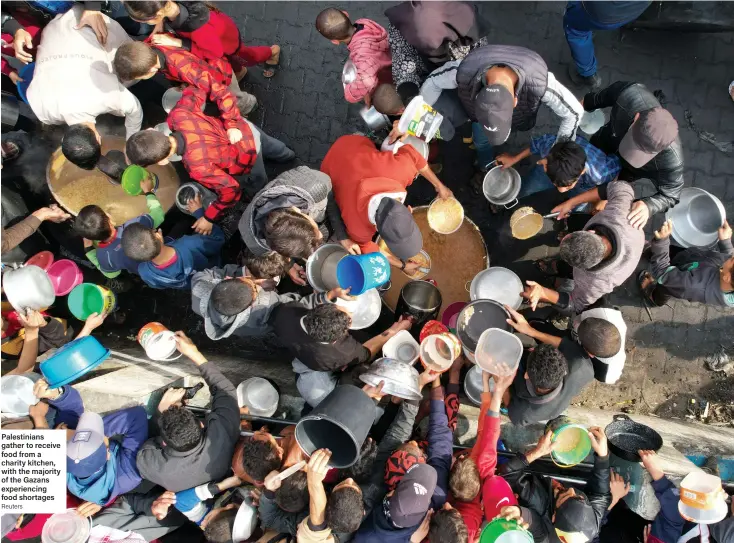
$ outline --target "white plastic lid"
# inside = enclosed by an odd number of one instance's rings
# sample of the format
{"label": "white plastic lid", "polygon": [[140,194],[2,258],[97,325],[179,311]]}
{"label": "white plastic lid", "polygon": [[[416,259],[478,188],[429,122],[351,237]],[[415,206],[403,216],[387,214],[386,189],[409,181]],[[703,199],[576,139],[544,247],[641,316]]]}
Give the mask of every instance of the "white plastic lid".
{"label": "white plastic lid", "polygon": [[523,352],[522,342],[513,334],[498,328],[489,328],[482,333],[478,341],[475,356],[476,364],[484,370],[494,375],[510,375],[516,371]]}
{"label": "white plastic lid", "polygon": [[68,509],[66,512],[54,514],[50,517],[43,526],[41,538],[42,543],[87,543],[91,529],[91,519],[85,518],[78,514],[75,509]]}

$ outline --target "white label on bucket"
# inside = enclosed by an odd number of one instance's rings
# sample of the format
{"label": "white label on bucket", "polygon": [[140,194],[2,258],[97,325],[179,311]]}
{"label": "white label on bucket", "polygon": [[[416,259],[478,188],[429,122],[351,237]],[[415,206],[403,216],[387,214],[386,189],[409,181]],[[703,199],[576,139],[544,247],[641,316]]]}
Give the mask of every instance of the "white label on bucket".
{"label": "white label on bucket", "polygon": [[66,500],[66,432],[62,430],[1,430],[0,435],[0,514],[50,514],[63,512],[67,509]]}

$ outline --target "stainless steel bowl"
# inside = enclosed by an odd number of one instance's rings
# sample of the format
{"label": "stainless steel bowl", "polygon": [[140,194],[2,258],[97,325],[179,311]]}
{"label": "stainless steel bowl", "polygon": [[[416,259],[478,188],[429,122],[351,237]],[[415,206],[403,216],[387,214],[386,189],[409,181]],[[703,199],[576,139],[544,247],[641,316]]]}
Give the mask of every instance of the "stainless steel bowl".
{"label": "stainless steel bowl", "polygon": [[390,126],[390,122],[386,115],[379,112],[372,106],[368,108],[365,106],[360,110],[360,114],[367,127],[372,131],[377,131]]}
{"label": "stainless steel bowl", "polygon": [[[481,395],[483,391],[482,373],[483,373],[482,369],[475,364],[466,374],[464,382],[464,391],[469,400],[475,405],[480,406],[481,404]],[[490,391],[494,391],[494,383],[493,378],[490,378]]]}
{"label": "stainless steel bowl", "polygon": [[498,165],[488,171],[483,180],[482,188],[485,198],[491,203],[495,205],[502,205],[509,209],[517,205],[517,197],[521,188],[521,178],[518,172],[512,167],[503,168]]}
{"label": "stainless steel bowl", "polygon": [[413,366],[408,363],[393,359],[387,358],[380,358],[373,363],[367,371],[359,376],[360,380],[372,386],[378,386],[381,381],[384,381],[383,392],[387,394],[408,400],[420,400],[422,396],[419,383],[419,373]]}
{"label": "stainless steel bowl", "polygon": [[717,197],[702,189],[691,187],[682,189],[679,203],[666,212],[666,218],[673,220],[673,227],[672,236],[677,243],[684,247],[710,247],[716,244],[718,239],[718,230],[723,224],[726,217],[726,212],[721,202]]}
{"label": "stainless steel bowl", "polygon": [[313,252],[306,262],[306,273],[309,284],[318,292],[324,292],[339,287],[336,272],[338,263],[343,257],[349,255],[348,251],[338,244],[324,244]]}
{"label": "stainless steel bowl", "polygon": [[56,298],[53,284],[46,272],[41,268],[32,264],[15,269],[9,269],[2,274],[2,286],[8,300],[16,311],[37,310],[45,309],[53,304]]}
{"label": "stainless steel bowl", "polygon": [[518,309],[522,303],[522,298],[520,293],[524,291],[521,279],[512,271],[503,267],[491,267],[478,273],[471,282],[469,290],[471,300],[486,299],[494,300],[502,304],[506,304],[514,309]]}

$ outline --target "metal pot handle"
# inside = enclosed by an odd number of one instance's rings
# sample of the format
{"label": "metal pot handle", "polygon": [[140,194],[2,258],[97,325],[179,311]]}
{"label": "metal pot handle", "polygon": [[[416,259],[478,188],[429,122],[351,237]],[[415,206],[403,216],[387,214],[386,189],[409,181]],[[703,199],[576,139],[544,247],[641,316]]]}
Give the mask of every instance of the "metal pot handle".
{"label": "metal pot handle", "polygon": [[470,287],[472,280],[470,280],[465,283],[465,289],[467,292],[471,292],[470,289]]}
{"label": "metal pot handle", "polygon": [[493,160],[484,167],[488,170],[489,170],[490,166],[491,166],[497,162],[496,160]]}
{"label": "metal pot handle", "polygon": [[387,282],[379,287],[377,287],[378,293],[382,296],[390,289],[392,285],[391,280],[388,280]]}
{"label": "metal pot handle", "polygon": [[630,417],[625,414],[617,414],[613,415],[613,421],[623,420],[628,421],[632,421],[632,419],[630,419]]}
{"label": "metal pot handle", "polygon": [[438,286],[436,280],[432,278],[428,278],[430,279],[425,279],[425,281],[431,283],[434,287],[438,288]]}
{"label": "metal pot handle", "polygon": [[518,204],[518,200],[516,197],[513,204],[512,202],[512,205],[508,205],[506,204],[503,206],[507,209],[510,209],[514,207]]}

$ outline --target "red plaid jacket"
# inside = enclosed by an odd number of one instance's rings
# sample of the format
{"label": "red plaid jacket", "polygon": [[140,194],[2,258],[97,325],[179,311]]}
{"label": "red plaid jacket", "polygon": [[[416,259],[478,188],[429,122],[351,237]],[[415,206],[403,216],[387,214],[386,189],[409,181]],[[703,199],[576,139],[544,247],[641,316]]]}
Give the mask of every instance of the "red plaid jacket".
{"label": "red plaid jacket", "polygon": [[185,83],[196,87],[205,93],[209,100],[217,104],[227,129],[236,127],[235,122],[241,115],[237,105],[237,99],[228,87],[232,78],[232,67],[224,58],[206,61],[183,49],[154,45],[153,47],[165,55],[166,65],[162,72],[168,79]]}
{"label": "red plaid jacket", "polygon": [[200,112],[206,100],[206,93],[193,85],[184,90],[182,97],[169,115],[167,121],[171,130],[180,133],[185,141],[185,147],[182,157],[182,161],[191,178],[217,193],[217,200],[205,210],[205,217],[211,221],[216,220],[225,209],[234,205],[241,197],[241,188],[239,182],[231,176],[249,173],[254,165],[257,155],[255,140],[249,125],[240,117],[227,122],[242,132],[242,140],[235,144],[230,144],[225,123],[221,119],[208,116]]}

